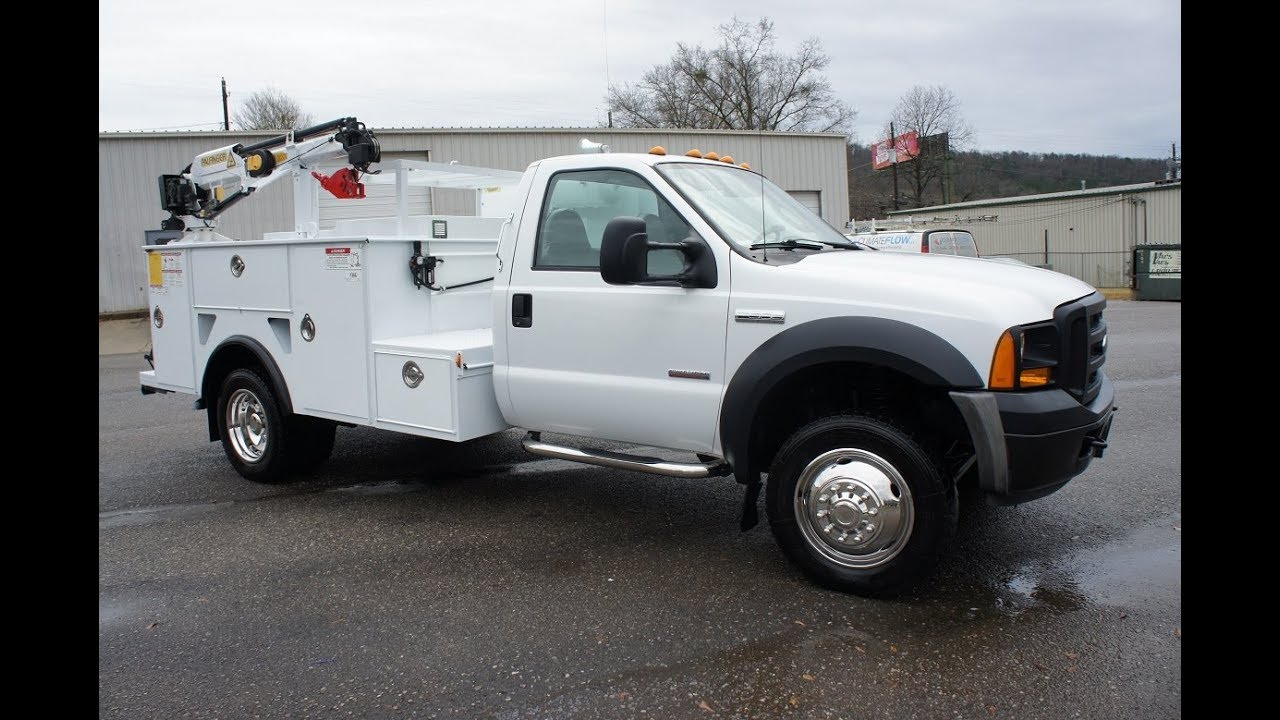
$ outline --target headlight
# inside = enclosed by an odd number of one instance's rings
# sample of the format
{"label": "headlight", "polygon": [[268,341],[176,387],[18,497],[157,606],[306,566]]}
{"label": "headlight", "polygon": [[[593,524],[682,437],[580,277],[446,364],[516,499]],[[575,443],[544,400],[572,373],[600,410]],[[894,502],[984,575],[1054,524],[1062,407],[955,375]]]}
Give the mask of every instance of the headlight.
{"label": "headlight", "polygon": [[1047,387],[1053,385],[1053,372],[1058,363],[1059,349],[1057,329],[1052,323],[1047,322],[1011,328],[1002,333],[997,342],[989,377],[988,388],[996,390],[1017,390]]}

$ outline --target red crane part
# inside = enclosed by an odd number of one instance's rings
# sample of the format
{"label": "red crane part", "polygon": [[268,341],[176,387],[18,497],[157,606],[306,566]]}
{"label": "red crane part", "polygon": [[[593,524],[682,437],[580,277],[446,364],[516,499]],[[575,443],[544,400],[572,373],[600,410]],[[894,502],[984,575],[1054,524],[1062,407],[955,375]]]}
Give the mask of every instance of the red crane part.
{"label": "red crane part", "polygon": [[342,168],[329,177],[321,173],[313,171],[312,175],[318,180],[323,188],[339,199],[357,199],[365,197],[365,186],[357,180],[357,173],[350,168]]}

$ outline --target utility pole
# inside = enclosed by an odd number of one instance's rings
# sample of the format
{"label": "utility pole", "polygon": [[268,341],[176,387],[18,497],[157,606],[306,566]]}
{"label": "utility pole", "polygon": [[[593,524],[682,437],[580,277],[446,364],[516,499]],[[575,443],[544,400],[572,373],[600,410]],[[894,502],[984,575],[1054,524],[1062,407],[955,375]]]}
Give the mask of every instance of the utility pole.
{"label": "utility pole", "polygon": [[608,109],[607,113],[608,121],[608,127],[613,129],[612,111]]}
{"label": "utility pole", "polygon": [[895,211],[899,209],[899,195],[897,165],[897,148],[895,138],[895,131],[893,122],[891,120],[890,125],[890,137],[888,142],[893,153],[892,174],[893,172],[893,205]]}
{"label": "utility pole", "polygon": [[230,126],[228,108],[228,96],[225,78],[224,76],[221,81],[221,94],[224,119],[224,131],[230,131]]}
{"label": "utility pole", "polygon": [[1171,143],[1171,154],[1169,162],[1169,171],[1167,179],[1172,180],[1180,179],[1180,158],[1177,156],[1176,143]]}
{"label": "utility pole", "polygon": [[942,191],[943,204],[949,203],[949,195],[948,190],[952,182],[951,173],[951,157],[949,147],[949,132],[943,132],[944,149],[943,162]]}

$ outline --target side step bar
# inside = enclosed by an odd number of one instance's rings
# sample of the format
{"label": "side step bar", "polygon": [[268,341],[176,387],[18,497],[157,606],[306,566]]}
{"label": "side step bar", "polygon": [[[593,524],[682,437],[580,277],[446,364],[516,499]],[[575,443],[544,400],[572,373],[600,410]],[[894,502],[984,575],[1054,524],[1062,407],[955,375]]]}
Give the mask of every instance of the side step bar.
{"label": "side step bar", "polygon": [[540,432],[530,431],[522,441],[524,449],[535,455],[612,468],[629,470],[672,477],[691,479],[729,475],[731,468],[721,460],[704,463],[677,463],[651,457],[636,456],[595,449],[581,449],[541,442]]}

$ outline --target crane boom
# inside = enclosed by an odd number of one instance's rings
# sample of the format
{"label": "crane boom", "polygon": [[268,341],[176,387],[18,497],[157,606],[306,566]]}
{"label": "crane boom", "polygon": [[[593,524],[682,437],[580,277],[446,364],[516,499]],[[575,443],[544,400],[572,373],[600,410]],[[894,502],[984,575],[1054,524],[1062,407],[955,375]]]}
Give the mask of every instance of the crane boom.
{"label": "crane boom", "polygon": [[195,223],[212,226],[216,218],[237,202],[281,177],[328,161],[344,159],[352,167],[341,169],[330,178],[315,174],[325,188],[339,197],[363,197],[363,185],[358,182],[358,173],[367,172],[369,165],[380,161],[380,148],[375,135],[354,117],[346,117],[287,133],[248,145],[238,143],[202,153],[179,175],[160,175],[159,182],[162,208],[171,214],[161,225],[164,230],[181,231]]}

